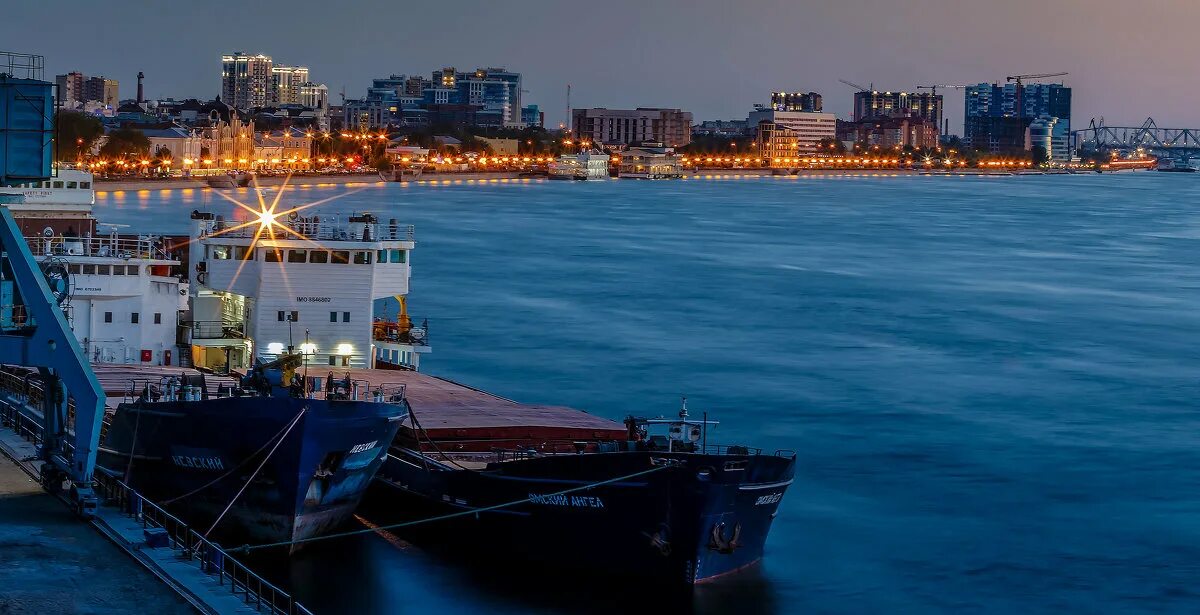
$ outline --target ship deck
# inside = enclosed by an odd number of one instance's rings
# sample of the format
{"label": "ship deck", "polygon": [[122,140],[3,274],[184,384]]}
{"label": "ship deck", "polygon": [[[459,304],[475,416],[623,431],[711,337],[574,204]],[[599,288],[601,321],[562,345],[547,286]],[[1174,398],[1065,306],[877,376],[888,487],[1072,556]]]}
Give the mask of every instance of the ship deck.
{"label": "ship deck", "polygon": [[[418,372],[403,370],[358,369],[334,368],[331,373],[340,380],[348,373],[352,379],[369,383],[369,388],[385,385],[405,385],[406,396],[425,438],[442,441],[490,441],[541,439],[568,440],[625,439],[626,431],[622,424],[569,407],[521,403],[453,381]],[[93,368],[108,398],[108,407],[114,408],[125,399],[133,382],[143,383],[181,374],[199,374],[197,369],[174,367],[108,364],[94,364]],[[235,384],[233,377],[204,374],[210,395],[215,395],[219,384]],[[326,366],[309,367],[309,377],[325,378],[330,371]],[[404,429],[413,430],[413,423],[406,420]]]}

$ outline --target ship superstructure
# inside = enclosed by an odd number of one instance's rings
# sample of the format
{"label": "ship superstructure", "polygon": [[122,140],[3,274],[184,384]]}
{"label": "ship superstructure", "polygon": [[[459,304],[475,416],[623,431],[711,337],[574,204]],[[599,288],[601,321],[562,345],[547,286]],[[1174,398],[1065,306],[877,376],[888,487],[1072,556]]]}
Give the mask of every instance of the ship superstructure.
{"label": "ship superstructure", "polygon": [[[189,261],[193,267],[191,317],[185,321],[195,366],[219,370],[245,368],[255,360],[272,361],[289,352],[302,354],[306,367],[366,368],[374,366],[377,350],[374,339],[375,301],[408,294],[411,253],[415,246],[413,227],[391,220],[382,224],[373,214],[289,216],[282,220],[230,221],[210,213],[193,212]],[[401,346],[413,354],[429,350],[423,342]]]}
{"label": "ship superstructure", "polygon": [[176,325],[180,311],[186,308],[187,283],[182,279],[181,261],[167,249],[164,239],[155,235],[122,233],[119,226],[102,224],[93,216],[94,194],[92,174],[64,168],[50,180],[0,187],[0,194],[22,195],[25,202],[8,205],[35,259],[54,284],[55,297],[63,307],[69,323],[90,362],[153,365],[179,365]]}

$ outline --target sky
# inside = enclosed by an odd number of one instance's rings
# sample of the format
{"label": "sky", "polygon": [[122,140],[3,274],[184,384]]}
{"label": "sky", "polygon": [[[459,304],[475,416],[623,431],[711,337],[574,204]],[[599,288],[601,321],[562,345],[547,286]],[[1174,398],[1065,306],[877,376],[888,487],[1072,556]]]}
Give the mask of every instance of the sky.
{"label": "sky", "polygon": [[[814,91],[823,94],[825,109],[849,119],[854,89],[839,82],[839,78],[884,90],[913,90],[917,85],[992,82],[1019,73],[1070,72],[1062,81],[1073,88],[1073,129],[1103,117],[1108,125],[1138,125],[1150,115],[1163,127],[1200,127],[1200,87],[1190,46],[1200,19],[1200,0],[607,0],[600,2],[517,0],[414,2],[406,0],[312,0],[166,3],[145,1],[13,0],[0,9],[0,44],[5,50],[44,55],[48,77],[73,70],[119,79],[122,99],[134,97],[137,71],[145,72],[147,98],[207,98],[219,95],[221,54],[236,51],[271,55],[276,63],[309,66],[311,80],[329,85],[332,103],[363,96],[371,78],[395,73],[426,75],[446,65],[463,70],[498,65],[523,73],[525,104],[540,104],[548,126],[557,126],[565,116],[567,84],[572,85],[571,107],[671,107],[693,112],[695,120],[745,118],[754,103],[768,102],[771,90]],[[952,133],[961,131],[962,91],[950,91],[945,102]]]}

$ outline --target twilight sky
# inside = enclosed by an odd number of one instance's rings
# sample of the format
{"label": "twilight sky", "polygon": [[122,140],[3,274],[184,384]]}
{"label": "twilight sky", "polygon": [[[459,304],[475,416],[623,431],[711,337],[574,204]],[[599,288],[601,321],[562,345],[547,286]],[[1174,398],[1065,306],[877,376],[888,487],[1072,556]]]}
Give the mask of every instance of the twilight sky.
{"label": "twilight sky", "polygon": [[[744,118],[754,102],[766,102],[772,89],[816,91],[824,96],[826,110],[848,118],[853,91],[838,78],[893,91],[922,84],[994,81],[1011,74],[1070,71],[1064,82],[1074,88],[1073,127],[1085,127],[1089,118],[1104,116],[1109,124],[1138,124],[1151,115],[1164,127],[1200,127],[1200,82],[1189,47],[1200,19],[1200,0],[607,0],[593,3],[531,0],[448,0],[443,2],[302,0],[242,2],[54,1],[18,0],[5,5],[0,34],[5,50],[45,55],[48,77],[73,70],[119,79],[122,98],[133,98],[137,71],[145,71],[147,97],[212,97],[219,93],[219,55],[237,50],[271,55],[276,62],[310,66],[312,79],[329,85],[332,102],[363,95],[371,77],[397,73],[426,75],[440,67],[502,66],[524,73],[526,103],[538,103],[546,113],[546,126],[557,125],[564,116],[566,84],[572,84],[572,106],[670,106],[692,111],[696,120]],[[962,95],[952,90],[946,102],[952,133],[961,131]]]}

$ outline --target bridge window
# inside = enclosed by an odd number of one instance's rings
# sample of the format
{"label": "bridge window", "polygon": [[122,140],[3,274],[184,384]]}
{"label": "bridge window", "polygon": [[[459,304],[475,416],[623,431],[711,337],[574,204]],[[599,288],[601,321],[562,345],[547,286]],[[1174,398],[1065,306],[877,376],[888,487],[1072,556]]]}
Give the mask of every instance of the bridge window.
{"label": "bridge window", "polygon": [[211,258],[215,260],[228,260],[231,255],[231,247],[226,245],[213,245],[209,247],[211,254]]}
{"label": "bridge window", "polygon": [[310,251],[310,263],[324,264],[329,262],[329,251],[317,250],[319,251]]}
{"label": "bridge window", "polygon": [[387,261],[387,250],[378,250],[377,253],[377,261],[376,259],[377,264],[385,264]]}
{"label": "bridge window", "polygon": [[113,275],[125,275],[125,265],[116,265],[112,267]]}
{"label": "bridge window", "polygon": [[307,250],[294,250],[289,250],[288,257],[288,263],[303,263],[307,262]]}
{"label": "bridge window", "polygon": [[271,248],[265,248],[263,252],[265,262],[282,262],[283,258],[283,254],[282,250]]}
{"label": "bridge window", "polygon": [[54,181],[53,184],[53,188],[58,188],[60,189],[64,187],[64,182],[62,181]]}
{"label": "bridge window", "polygon": [[332,251],[332,263],[337,264],[349,264],[349,251]]}
{"label": "bridge window", "polygon": [[110,275],[110,265],[97,265],[97,269],[96,273],[99,275]]}
{"label": "bridge window", "polygon": [[90,189],[91,187],[91,182],[80,182],[79,185],[81,189]]}
{"label": "bridge window", "polygon": [[250,248],[247,246],[234,246],[234,257],[239,260],[248,260],[250,253]]}
{"label": "bridge window", "polygon": [[390,263],[406,263],[406,250],[400,249],[394,249],[390,251]]}
{"label": "bridge window", "polygon": [[368,251],[356,251],[354,254],[354,264],[371,264],[372,260],[372,253]]}
{"label": "bridge window", "polygon": [[96,272],[96,265],[82,265],[82,274],[94,275]]}
{"label": "bridge window", "polygon": [[78,185],[79,184],[75,181],[68,181],[66,184],[66,188],[72,189],[76,189]]}

